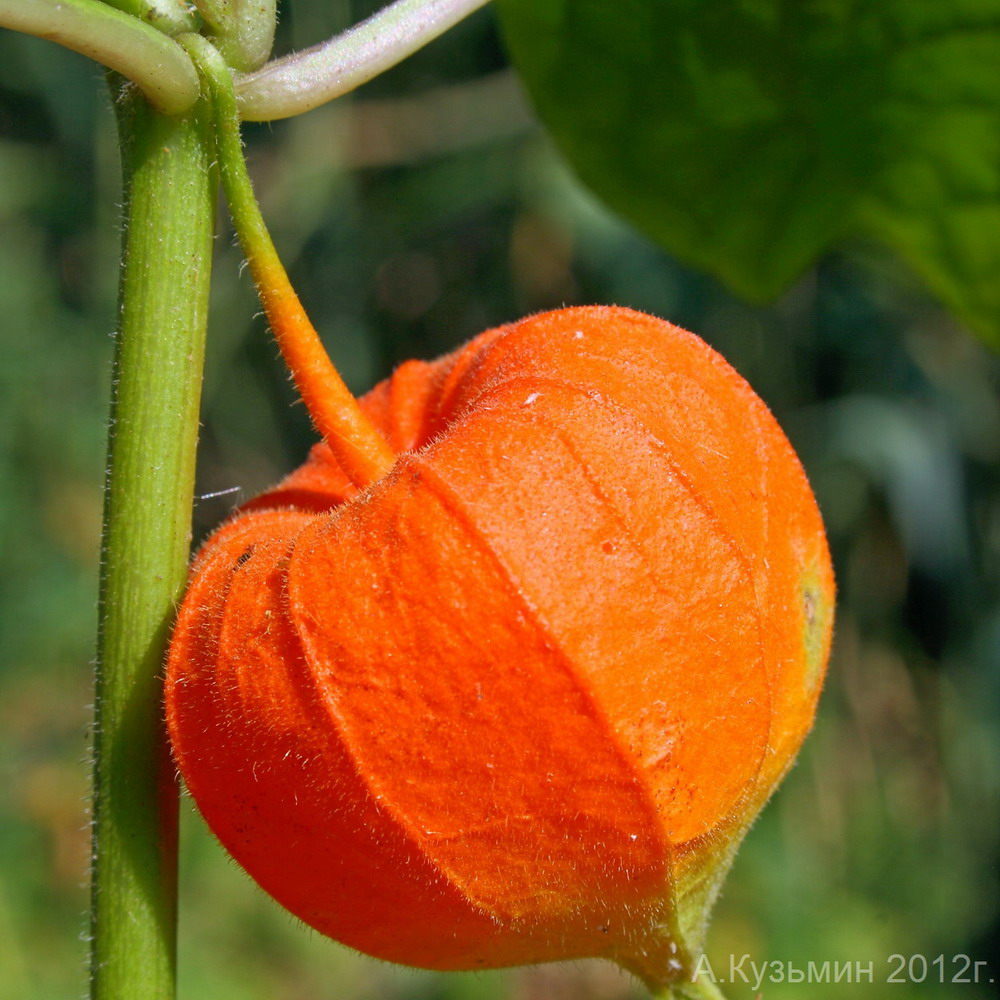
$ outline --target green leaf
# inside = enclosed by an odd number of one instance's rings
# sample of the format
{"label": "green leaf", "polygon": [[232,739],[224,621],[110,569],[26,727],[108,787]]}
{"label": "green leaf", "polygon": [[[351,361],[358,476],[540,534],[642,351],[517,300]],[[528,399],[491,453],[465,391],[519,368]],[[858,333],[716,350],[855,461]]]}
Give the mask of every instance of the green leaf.
{"label": "green leaf", "polygon": [[498,0],[505,37],[541,116],[582,179],[609,204],[679,258],[713,274],[742,296],[760,302],[780,294],[832,244],[849,234],[871,234],[893,246],[959,316],[997,347],[1000,339],[1000,0],[597,0]]}

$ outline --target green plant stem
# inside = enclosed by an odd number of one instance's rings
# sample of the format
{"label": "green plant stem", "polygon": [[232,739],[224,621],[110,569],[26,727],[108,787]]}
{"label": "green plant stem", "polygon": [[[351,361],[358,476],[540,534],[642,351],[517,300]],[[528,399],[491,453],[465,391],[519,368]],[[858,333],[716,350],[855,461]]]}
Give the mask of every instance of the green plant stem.
{"label": "green plant stem", "polygon": [[97,0],[0,0],[0,25],[53,41],[89,57],[133,80],[159,109],[168,114],[180,114],[192,107],[199,95],[198,76],[185,51],[165,34],[140,20]]}
{"label": "green plant stem", "polygon": [[105,511],[95,722],[91,996],[96,1000],[169,1000],[175,983],[177,787],[166,747],[161,704],[161,666],[174,611],[184,587],[188,562],[195,451],[217,187],[209,128],[198,112],[175,120],[156,113],[138,93],[128,88],[118,107],[126,199],[126,224],[121,277],[121,315],[115,363]]}
{"label": "green plant stem", "polygon": [[485,4],[489,0],[397,0],[360,24],[316,46],[270,62],[255,72],[241,77],[236,85],[241,118],[245,120],[266,121],[297,115],[316,107],[361,85],[415,52]]}
{"label": "green plant stem", "polygon": [[[238,78],[237,93],[240,115],[246,120],[272,120],[301,114],[352,90],[411,55],[488,2],[484,0],[398,0],[342,34],[310,48],[270,62]],[[153,104],[166,114],[179,114],[191,107],[197,96],[196,73],[172,37],[196,29],[196,14],[170,0],[107,0],[0,0],[0,25],[49,39],[88,56],[134,80]],[[251,70],[267,58],[273,37],[275,0],[228,0],[199,0],[217,44],[232,67]]]}

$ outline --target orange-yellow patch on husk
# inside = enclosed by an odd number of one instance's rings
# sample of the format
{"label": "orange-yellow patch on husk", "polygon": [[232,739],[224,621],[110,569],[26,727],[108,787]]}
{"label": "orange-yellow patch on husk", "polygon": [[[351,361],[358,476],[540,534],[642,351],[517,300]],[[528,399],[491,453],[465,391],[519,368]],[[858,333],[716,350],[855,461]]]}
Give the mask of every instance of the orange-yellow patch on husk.
{"label": "orange-yellow patch on husk", "polygon": [[[656,982],[678,976],[669,956],[697,951],[702,915],[714,896],[713,857],[724,870],[734,844],[790,764],[812,721],[829,644],[834,588],[822,523],[801,467],[770,413],[743,380],[700,339],[662,321],[621,308],[575,308],[544,314],[487,333],[434,363],[409,362],[360,401],[399,458],[384,477],[358,493],[324,443],[281,485],[250,503],[209,540],[197,559],[171,647],[166,710],[177,763],[207,821],[236,859],[279,901],[321,932],[383,959],[437,969],[490,967],[585,956],[612,957]],[[694,915],[677,912],[687,897],[696,897]]]}

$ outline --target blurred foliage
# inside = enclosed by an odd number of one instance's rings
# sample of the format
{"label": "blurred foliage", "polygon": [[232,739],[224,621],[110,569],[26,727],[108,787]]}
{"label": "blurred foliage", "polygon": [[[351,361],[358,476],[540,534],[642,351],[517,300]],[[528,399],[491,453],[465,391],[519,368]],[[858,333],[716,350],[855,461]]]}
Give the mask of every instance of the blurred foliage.
{"label": "blurred foliage", "polygon": [[[247,129],[251,164],[280,250],[333,355],[352,387],[361,391],[407,356],[433,357],[492,324],[567,302],[615,302],[654,312],[699,332],[727,356],[769,403],[799,449],[826,516],[841,587],[834,658],[818,724],[795,770],[750,834],[717,911],[708,951],[717,975],[728,979],[730,955],[806,968],[809,962],[873,963],[873,983],[763,984],[764,997],[990,997],[1000,976],[997,867],[1000,837],[1000,363],[938,309],[888,255],[861,244],[826,257],[771,309],[752,308],[669,257],[601,208],[571,177],[518,94],[488,9],[352,97],[293,121]],[[79,995],[83,979],[88,839],[86,762],[109,364],[115,317],[118,179],[111,116],[97,68],[44,42],[0,32],[0,535],[5,571],[0,580],[0,993],[23,1000]],[[180,987],[183,1000],[557,1000],[636,997],[629,980],[602,962],[450,977],[397,969],[350,953],[304,929],[263,896],[222,854],[184,800]],[[301,462],[313,436],[268,338],[227,229],[221,225],[204,410],[196,533],[200,538],[236,504]],[[292,5],[281,25],[280,45],[300,47],[350,23],[376,4]],[[893,953],[944,958],[945,979],[962,970],[953,955],[992,963],[978,984],[887,984]],[[732,1000],[755,995],[740,979],[725,989]]]}
{"label": "blurred foliage", "polygon": [[718,276],[740,294],[758,302],[776,298],[842,236],[864,231],[894,247],[944,302],[991,343],[1000,347],[1000,181],[996,137],[1000,128],[1000,0],[828,0],[788,4],[780,0],[674,0],[668,4],[642,0],[498,0],[511,49],[544,119],[583,178],[612,205],[681,258]]}

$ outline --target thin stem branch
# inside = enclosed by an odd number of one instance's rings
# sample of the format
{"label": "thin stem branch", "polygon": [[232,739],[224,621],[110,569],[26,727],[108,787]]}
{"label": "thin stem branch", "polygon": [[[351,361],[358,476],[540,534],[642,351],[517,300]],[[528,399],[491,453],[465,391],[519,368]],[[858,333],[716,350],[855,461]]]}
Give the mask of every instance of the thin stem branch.
{"label": "thin stem branch", "polygon": [[404,59],[486,4],[489,0],[398,0],[346,32],[323,43],[271,62],[255,72],[241,77],[236,85],[240,113],[244,120],[266,121],[301,114],[352,90]]}
{"label": "thin stem branch", "polygon": [[162,661],[174,611],[186,581],[200,393],[217,186],[208,125],[195,114],[172,119],[155,112],[133,88],[117,101],[127,208],[121,284],[121,312],[115,364],[104,525],[94,744],[91,998],[95,1000],[170,1000],[175,985],[177,788],[165,738],[161,703]]}
{"label": "thin stem branch", "polygon": [[395,455],[377,428],[368,420],[336,370],[291,285],[268,232],[255,197],[243,154],[239,121],[231,73],[218,51],[203,37],[193,34],[180,37],[203,74],[211,99],[221,177],[235,228],[253,275],[258,294],[281,351],[317,429],[330,446],[349,479],[360,488],[382,477],[395,460]]}
{"label": "thin stem branch", "polygon": [[146,95],[151,103],[165,114],[181,114],[193,106],[199,95],[198,76],[185,51],[164,33],[134,17],[96,0],[0,0],[0,25],[53,41],[89,57],[133,80]]}

